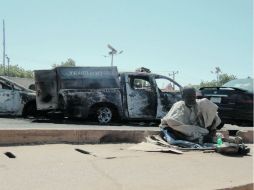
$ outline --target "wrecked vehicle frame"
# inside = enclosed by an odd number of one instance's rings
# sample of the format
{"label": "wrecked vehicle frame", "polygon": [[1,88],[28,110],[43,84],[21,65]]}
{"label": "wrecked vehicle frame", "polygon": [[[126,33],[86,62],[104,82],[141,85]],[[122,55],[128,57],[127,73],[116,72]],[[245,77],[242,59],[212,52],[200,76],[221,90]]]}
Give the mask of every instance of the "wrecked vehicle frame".
{"label": "wrecked vehicle frame", "polygon": [[26,88],[20,85],[4,76],[0,76],[0,115],[3,116],[9,115],[10,116],[21,116],[26,117],[31,116],[35,116],[36,112],[36,108],[35,91]]}
{"label": "wrecked vehicle frame", "polygon": [[[83,118],[92,117],[97,119],[102,124],[106,124],[110,122],[114,119],[129,120],[157,120],[165,116],[173,104],[181,98],[180,92],[182,88],[177,82],[165,76],[143,72],[118,72],[116,67],[58,67],[51,70],[36,70],[35,75],[36,97],[37,109],[50,112],[62,112],[66,116],[70,118]],[[167,82],[166,88],[159,87],[160,80],[163,80]],[[172,87],[176,86],[179,90],[175,91]]]}

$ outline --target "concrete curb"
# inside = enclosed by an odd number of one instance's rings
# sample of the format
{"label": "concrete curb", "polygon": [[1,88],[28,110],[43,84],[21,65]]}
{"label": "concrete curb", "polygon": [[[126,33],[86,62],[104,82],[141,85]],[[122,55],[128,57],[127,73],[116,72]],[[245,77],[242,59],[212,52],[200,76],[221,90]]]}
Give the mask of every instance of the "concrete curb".
{"label": "concrete curb", "polygon": [[[85,144],[114,143],[138,143],[143,141],[147,135],[159,134],[159,131],[153,130],[120,130],[122,129],[116,130],[102,129],[98,130],[88,129],[68,129],[70,130],[62,129],[24,129],[20,130],[16,129],[0,129],[0,145],[14,145],[37,144],[53,144],[60,143]],[[242,137],[244,143],[253,143],[253,131],[244,131],[240,130],[235,134]],[[222,129],[221,133],[223,133],[224,137],[229,137],[229,132]]]}
{"label": "concrete curb", "polygon": [[0,130],[0,145],[13,145],[36,144],[44,144],[67,143],[77,144],[86,143],[93,144],[104,143],[135,143],[142,142],[146,136],[160,133],[158,131],[138,130],[61,130],[63,129],[55,130],[29,129],[26,129],[24,130]]}

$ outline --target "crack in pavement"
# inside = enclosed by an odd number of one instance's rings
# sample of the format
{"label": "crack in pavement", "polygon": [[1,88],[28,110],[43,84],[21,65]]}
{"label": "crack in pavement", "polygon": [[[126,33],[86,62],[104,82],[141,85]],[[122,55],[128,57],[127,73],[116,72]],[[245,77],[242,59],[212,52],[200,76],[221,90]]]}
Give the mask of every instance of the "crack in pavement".
{"label": "crack in pavement", "polygon": [[115,179],[100,168],[98,167],[94,161],[94,160],[89,159],[89,161],[91,165],[96,171],[102,175],[102,177],[103,177],[112,182],[116,187],[116,189],[121,190],[123,189],[123,185],[116,181],[116,179]]}

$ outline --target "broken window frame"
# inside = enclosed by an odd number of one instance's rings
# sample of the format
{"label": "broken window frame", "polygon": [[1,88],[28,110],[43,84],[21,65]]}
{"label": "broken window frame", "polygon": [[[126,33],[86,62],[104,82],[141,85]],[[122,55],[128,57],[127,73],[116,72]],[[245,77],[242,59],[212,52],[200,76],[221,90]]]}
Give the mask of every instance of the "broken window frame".
{"label": "broken window frame", "polygon": [[[128,75],[128,81],[130,85],[130,87],[134,90],[141,90],[152,91],[152,82],[149,76],[132,75]],[[136,86],[135,81],[136,81],[139,80],[141,81],[141,85],[140,87]]]}

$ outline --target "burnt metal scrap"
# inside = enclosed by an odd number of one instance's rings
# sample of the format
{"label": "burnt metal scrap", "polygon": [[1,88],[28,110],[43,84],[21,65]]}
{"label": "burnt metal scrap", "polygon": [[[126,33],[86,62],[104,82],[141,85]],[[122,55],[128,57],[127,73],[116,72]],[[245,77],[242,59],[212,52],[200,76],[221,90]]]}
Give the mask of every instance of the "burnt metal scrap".
{"label": "burnt metal scrap", "polygon": [[162,79],[177,86],[181,89],[181,86],[173,80],[167,77],[145,72],[128,72],[118,73],[117,68],[115,67],[58,67],[51,70],[39,70],[35,71],[36,99],[38,110],[55,111],[59,111],[63,112],[65,116],[69,117],[86,118],[93,115],[102,124],[109,123],[115,118],[127,120],[154,120],[159,119],[165,115],[173,104],[180,99],[180,91],[169,92],[159,88],[156,79]]}
{"label": "burnt metal scrap", "polygon": [[147,68],[143,67],[139,67],[141,68],[137,68],[136,71],[137,72],[144,72],[151,73],[151,70]]}
{"label": "burnt metal scrap", "polygon": [[30,90],[24,87],[5,77],[1,76],[0,77],[0,115],[27,116],[34,115],[36,111],[35,91]]}

